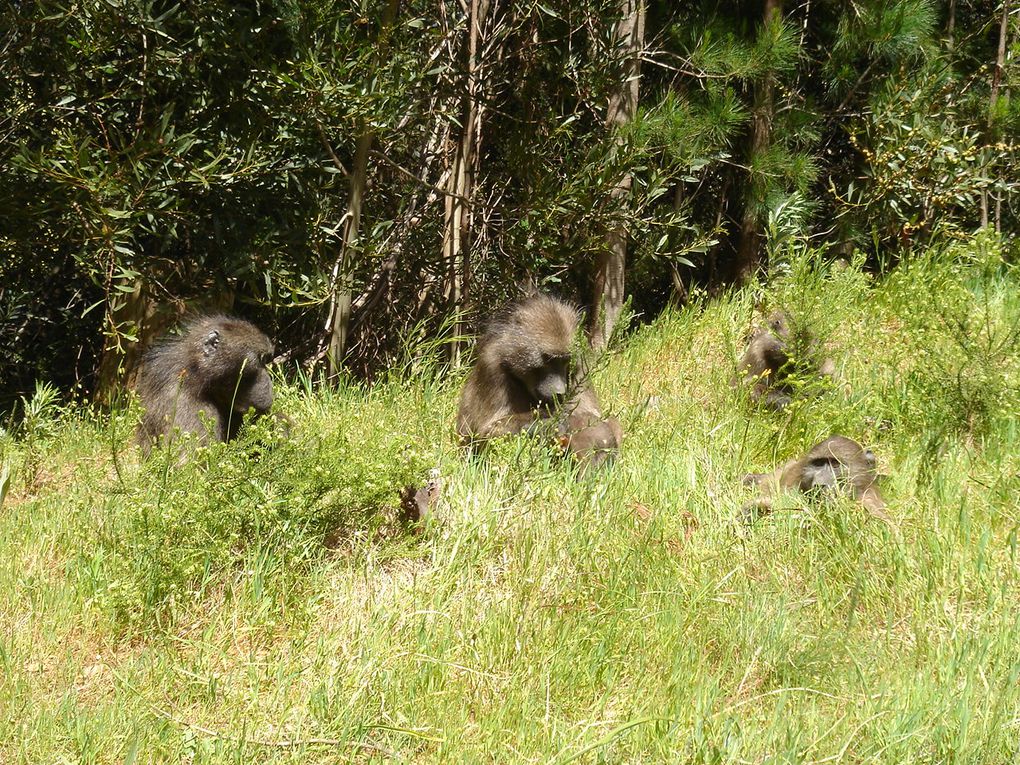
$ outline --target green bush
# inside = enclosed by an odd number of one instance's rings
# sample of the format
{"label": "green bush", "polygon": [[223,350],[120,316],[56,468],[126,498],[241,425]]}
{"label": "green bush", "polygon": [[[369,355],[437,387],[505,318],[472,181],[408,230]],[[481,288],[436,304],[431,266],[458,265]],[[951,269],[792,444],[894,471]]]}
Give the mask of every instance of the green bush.
{"label": "green bush", "polygon": [[87,585],[122,625],[145,625],[154,620],[173,619],[180,606],[203,599],[210,587],[222,585],[224,578],[247,575],[258,565],[301,571],[336,545],[370,542],[382,526],[395,520],[401,486],[423,484],[442,444],[426,438],[409,385],[394,380],[365,393],[354,388],[318,391],[315,398],[298,398],[293,391],[285,391],[279,406],[303,411],[300,423],[288,438],[271,417],[251,423],[240,440],[200,447],[184,465],[178,466],[175,448],[160,450],[123,480],[122,490],[108,496],[102,512],[92,514],[95,542],[83,552],[92,575]]}

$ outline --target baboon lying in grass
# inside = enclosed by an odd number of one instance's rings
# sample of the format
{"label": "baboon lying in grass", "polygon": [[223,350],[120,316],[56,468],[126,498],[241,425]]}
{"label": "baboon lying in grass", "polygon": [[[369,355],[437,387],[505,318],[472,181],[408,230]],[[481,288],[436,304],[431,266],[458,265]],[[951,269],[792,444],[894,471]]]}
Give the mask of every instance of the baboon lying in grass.
{"label": "baboon lying in grass", "polygon": [[478,344],[476,363],[467,380],[461,395],[457,419],[457,432],[465,443],[475,445],[500,436],[524,432],[554,436],[566,452],[572,454],[583,466],[600,464],[617,451],[622,439],[621,426],[615,418],[603,418],[595,392],[585,374],[583,363],[574,356],[574,344],[578,331],[580,316],[575,308],[553,297],[539,294],[520,301],[492,322]]}
{"label": "baboon lying in grass", "polygon": [[794,373],[808,371],[831,377],[835,372],[835,364],[830,358],[815,367],[808,359],[798,358],[797,352],[811,354],[815,351],[817,343],[806,334],[796,342],[787,315],[781,311],[776,311],[769,316],[766,327],[757,327],[749,337],[748,346],[739,363],[739,370],[745,382],[752,385],[751,396],[754,401],[763,401],[770,409],[781,410],[790,404],[795,389],[791,378]]}
{"label": "baboon lying in grass", "polygon": [[202,444],[208,440],[227,441],[236,436],[246,412],[251,408],[259,415],[269,413],[273,402],[273,385],[266,367],[273,357],[274,346],[267,336],[251,323],[240,319],[217,315],[197,317],[188,322],[179,336],[165,338],[148,351],[144,358],[137,388],[145,413],[137,432],[138,442],[146,456],[158,442],[172,440],[177,432],[194,434]]}
{"label": "baboon lying in grass", "polygon": [[839,435],[834,435],[814,446],[802,457],[790,461],[771,473],[745,475],[744,485],[758,486],[761,496],[744,508],[756,514],[771,511],[774,495],[786,490],[799,490],[806,493],[839,494],[851,497],[861,503],[872,515],[887,521],[886,504],[876,485],[877,474],[875,455],[853,440]]}

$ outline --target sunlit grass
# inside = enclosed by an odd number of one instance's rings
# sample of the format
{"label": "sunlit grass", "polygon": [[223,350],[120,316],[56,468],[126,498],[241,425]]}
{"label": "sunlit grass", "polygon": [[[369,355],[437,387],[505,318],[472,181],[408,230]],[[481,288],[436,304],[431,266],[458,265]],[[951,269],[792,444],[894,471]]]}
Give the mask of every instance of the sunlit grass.
{"label": "sunlit grass", "polygon": [[[259,424],[242,443],[212,447],[180,471],[157,456],[144,466],[130,441],[136,409],[105,417],[40,407],[31,425],[0,436],[0,462],[11,472],[0,518],[0,757],[3,763],[652,762],[749,762],[1010,763],[1020,746],[1020,561],[1020,433],[1018,429],[1020,278],[981,240],[951,253],[922,254],[881,284],[855,269],[831,272],[798,261],[765,295],[808,319],[839,368],[832,390],[799,400],[784,414],[756,411],[731,384],[742,337],[755,317],[751,291],[665,315],[626,338],[595,374],[605,409],[625,423],[625,447],[613,468],[579,482],[542,447],[522,439],[502,444],[484,459],[464,459],[454,440],[452,422],[460,376],[427,367],[369,388],[282,389],[280,404],[296,423],[289,441]],[[877,453],[894,525],[880,524],[850,502],[795,502],[748,528],[742,521],[742,473],[769,468],[836,431],[865,443]],[[420,534],[395,521],[399,487],[423,479],[438,467],[443,489],[432,520]]]}

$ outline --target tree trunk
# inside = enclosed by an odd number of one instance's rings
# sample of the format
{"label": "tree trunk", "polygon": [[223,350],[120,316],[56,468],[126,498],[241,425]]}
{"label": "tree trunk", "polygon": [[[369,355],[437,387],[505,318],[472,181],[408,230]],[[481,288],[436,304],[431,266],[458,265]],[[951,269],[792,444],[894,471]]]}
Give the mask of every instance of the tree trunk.
{"label": "tree trunk", "polygon": [[[611,336],[622,309],[625,292],[625,272],[628,231],[626,225],[622,222],[610,227],[605,236],[605,247],[597,260],[590,311],[589,334],[592,348],[603,349]],[[633,119],[638,106],[641,54],[644,46],[645,0],[620,0],[621,17],[617,25],[615,35],[618,52],[623,62],[623,76],[616,91],[610,95],[607,113],[607,126],[619,134],[619,129]],[[611,193],[613,198],[623,206],[631,190],[632,178],[631,173],[625,173]]]}
{"label": "tree trunk", "polygon": [[[125,280],[108,285],[107,313],[104,343],[93,398],[96,403],[105,406],[112,405],[123,390],[134,388],[144,354],[160,336],[179,321],[185,310],[183,302],[158,303],[153,300],[143,278],[139,277],[129,281]],[[217,293],[212,301],[200,304],[197,308],[215,312],[229,312],[233,303],[233,291],[229,289]]]}
{"label": "tree trunk", "polygon": [[[750,178],[741,219],[736,256],[736,274],[738,283],[742,283],[753,277],[760,266],[763,237],[761,228],[759,207],[761,200],[756,197],[754,179]],[[755,159],[768,147],[774,112],[772,75],[767,75],[755,86],[753,115],[747,162],[750,168]],[[782,15],[782,0],[765,0],[762,18],[762,30]]]}
{"label": "tree trunk", "polygon": [[[367,184],[368,160],[375,134],[367,122],[361,120],[356,146],[354,162],[350,176],[349,201],[345,214],[341,249],[332,269],[330,302],[325,329],[327,340],[326,351],[329,377],[335,376],[341,368],[348,342],[353,294],[355,265],[360,236],[360,223],[365,189]],[[380,61],[385,55],[391,28],[395,20],[400,0],[389,0],[385,6],[375,58]]]}
{"label": "tree trunk", "polygon": [[949,0],[947,26],[947,48],[950,53],[954,50],[955,42],[954,38],[956,14],[956,0]]}
{"label": "tree trunk", "polygon": [[445,295],[449,309],[454,315],[454,340],[449,347],[453,359],[458,358],[463,334],[463,310],[470,284],[470,241],[472,230],[472,211],[469,203],[474,187],[474,180],[478,167],[478,154],[482,126],[480,97],[481,93],[480,56],[482,32],[488,21],[490,0],[471,0],[468,12],[468,41],[466,67],[467,78],[461,111],[462,117],[461,134],[454,147],[446,185],[447,193],[444,200],[443,257],[447,270]]}
{"label": "tree trunk", "polygon": [[[997,104],[1004,66],[1008,32],[1009,9],[1010,5],[1009,0],[1003,0],[996,61],[991,83],[988,119],[989,133],[988,140],[994,140],[998,134],[998,130],[995,124],[995,111]],[[1001,230],[1001,201],[996,193],[995,206],[995,229],[998,234]],[[987,190],[982,193],[982,226],[988,226],[988,211]]]}
{"label": "tree trunk", "polygon": [[348,208],[345,213],[341,250],[332,270],[332,290],[326,328],[328,335],[327,360],[329,377],[335,376],[341,368],[347,344],[351,313],[354,265],[360,230],[360,221],[368,168],[368,158],[373,138],[370,128],[363,124],[357,142],[354,164],[351,172]]}

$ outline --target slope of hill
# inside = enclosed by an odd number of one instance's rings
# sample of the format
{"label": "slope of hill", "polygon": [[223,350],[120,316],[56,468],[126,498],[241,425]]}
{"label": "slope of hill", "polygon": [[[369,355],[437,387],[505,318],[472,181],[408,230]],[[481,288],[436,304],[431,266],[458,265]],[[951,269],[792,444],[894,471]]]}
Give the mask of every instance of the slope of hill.
{"label": "slope of hill", "polygon": [[[142,465],[130,440],[137,407],[105,416],[59,408],[40,393],[23,425],[0,435],[0,462],[9,472],[0,521],[0,756],[4,763],[663,762],[1010,762],[1020,750],[1020,561],[1017,557],[1020,491],[1020,273],[980,239],[947,252],[917,254],[877,284],[856,268],[829,271],[806,256],[758,294],[749,290],[670,313],[621,341],[595,373],[604,405],[625,423],[625,447],[614,467],[579,483],[542,447],[523,439],[507,441],[483,459],[466,460],[454,442],[452,426],[459,376],[418,361],[372,388],[284,386],[279,404],[296,422],[291,439],[280,440],[262,423],[241,443],[210,448],[180,470],[163,454]],[[743,521],[743,472],[767,469],[836,431],[875,450],[894,523],[882,524],[849,501],[822,503],[791,495],[753,526]],[[729,382],[760,297],[793,312],[812,326],[839,367],[833,387],[778,414],[755,409]],[[396,489],[436,468],[442,478],[432,523],[417,535],[395,523]]]}

